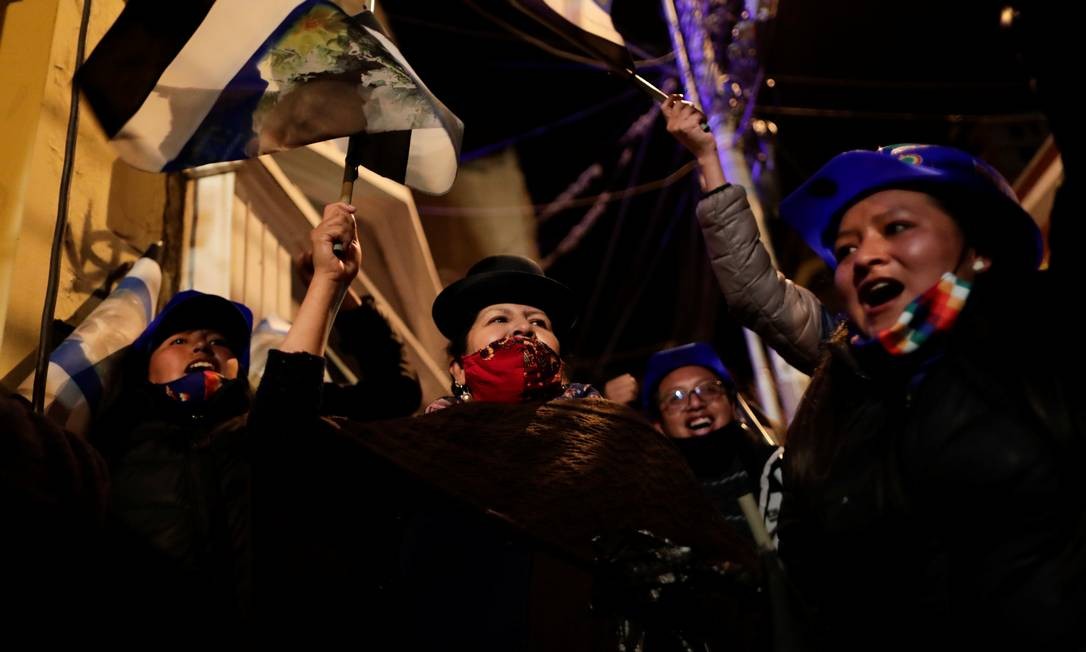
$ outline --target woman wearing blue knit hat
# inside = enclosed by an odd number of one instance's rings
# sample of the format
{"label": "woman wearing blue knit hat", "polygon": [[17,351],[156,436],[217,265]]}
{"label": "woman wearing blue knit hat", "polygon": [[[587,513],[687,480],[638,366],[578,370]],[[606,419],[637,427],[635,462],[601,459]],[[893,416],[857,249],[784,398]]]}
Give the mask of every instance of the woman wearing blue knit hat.
{"label": "woman wearing blue knit hat", "polygon": [[780,552],[790,576],[809,605],[815,647],[903,649],[920,645],[1047,649],[1082,645],[1086,597],[1082,472],[1072,461],[1082,452],[1085,416],[1080,402],[1082,351],[1053,336],[1030,337],[1041,323],[1056,329],[1071,323],[1072,278],[1037,269],[1042,255],[1040,231],[1002,177],[987,163],[955,148],[933,145],[901,145],[839,154],[781,203],[781,215],[834,270],[835,287],[847,311],[841,319],[829,313],[812,293],[784,278],[770,263],[742,189],[725,183],[712,137],[701,132],[699,111],[674,99],[663,107],[669,130],[698,157],[708,193],[697,208],[713,267],[732,312],[796,366],[815,375],[787,435],[785,491],[779,526]]}
{"label": "woman wearing blue knit hat", "polygon": [[718,510],[731,525],[757,543],[763,544],[761,530],[756,534],[738,502],[741,497],[750,494],[762,519],[766,538],[774,542],[780,500],[781,456],[783,449],[765,440],[756,416],[748,412],[746,402],[740,405],[738,392],[731,374],[709,343],[695,342],[655,352],[648,360],[641,393],[641,406],[659,432],[667,436],[679,450]]}

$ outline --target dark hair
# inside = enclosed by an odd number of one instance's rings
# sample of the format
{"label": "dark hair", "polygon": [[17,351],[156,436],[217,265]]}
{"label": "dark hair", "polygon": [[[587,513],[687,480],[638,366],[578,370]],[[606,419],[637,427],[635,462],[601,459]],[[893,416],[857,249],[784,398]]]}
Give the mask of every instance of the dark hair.
{"label": "dark hair", "polygon": [[449,344],[446,348],[446,351],[451,360],[460,360],[467,352],[467,344],[468,330],[449,340]]}
{"label": "dark hair", "polygon": [[[839,416],[849,414],[851,406],[863,396],[866,389],[850,367],[850,362],[842,359],[836,352],[847,345],[850,333],[846,325],[841,323],[829,339],[828,351],[813,374],[802,401],[786,433],[787,454],[784,459],[787,482],[797,497],[811,496],[823,489],[830,475],[833,464],[845,442],[846,425],[839,421]],[[886,498],[885,487],[881,487],[880,498]]]}
{"label": "dark hair", "polygon": [[985,222],[983,218],[987,212],[1006,209],[998,202],[985,196],[966,196],[959,193],[942,193],[937,190],[925,190],[955,222],[961,230],[965,244],[975,249],[977,253],[991,260],[993,266],[985,273],[1002,275],[1027,273],[1035,268],[1034,253],[1029,247],[1020,246],[1028,234],[1022,233],[1021,239],[990,229],[990,222]]}

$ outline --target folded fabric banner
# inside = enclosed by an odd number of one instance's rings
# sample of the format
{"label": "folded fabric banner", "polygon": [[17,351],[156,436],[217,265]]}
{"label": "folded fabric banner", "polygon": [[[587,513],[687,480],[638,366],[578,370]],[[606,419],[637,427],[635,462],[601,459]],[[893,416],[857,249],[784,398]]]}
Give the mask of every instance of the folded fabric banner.
{"label": "folded fabric banner", "polygon": [[258,387],[266,366],[269,350],[280,347],[289,331],[291,324],[290,322],[276,315],[269,315],[260,321],[254,329],[250,342],[250,351],[249,382],[254,390]]}
{"label": "folded fabric banner", "polygon": [[[149,256],[137,260],[132,268],[116,287],[50,355],[45,394],[45,415],[75,435],[85,435],[91,420],[101,402],[104,388],[110,384],[122,350],[129,345],[144,331],[155,313],[161,281],[161,270],[158,262]],[[18,392],[29,399],[33,391],[33,374],[19,386]]]}

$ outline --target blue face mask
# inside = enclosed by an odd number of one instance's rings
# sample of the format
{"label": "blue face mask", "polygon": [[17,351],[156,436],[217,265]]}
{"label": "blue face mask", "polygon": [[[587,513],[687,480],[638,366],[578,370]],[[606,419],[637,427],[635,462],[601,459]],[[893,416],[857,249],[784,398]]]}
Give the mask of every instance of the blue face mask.
{"label": "blue face mask", "polygon": [[221,374],[210,370],[192,371],[175,380],[158,385],[167,397],[194,410],[198,409],[220,391],[224,385],[231,381]]}

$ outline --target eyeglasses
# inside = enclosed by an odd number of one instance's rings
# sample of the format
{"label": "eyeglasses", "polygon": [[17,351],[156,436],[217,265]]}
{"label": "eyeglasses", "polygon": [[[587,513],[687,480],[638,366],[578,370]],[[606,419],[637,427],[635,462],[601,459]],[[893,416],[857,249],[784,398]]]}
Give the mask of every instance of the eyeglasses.
{"label": "eyeglasses", "polygon": [[686,404],[690,395],[697,395],[699,399],[707,403],[720,398],[726,394],[726,388],[721,380],[710,380],[702,383],[689,390],[676,389],[662,395],[659,402],[660,410],[668,412],[675,412],[681,410]]}

